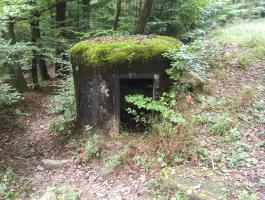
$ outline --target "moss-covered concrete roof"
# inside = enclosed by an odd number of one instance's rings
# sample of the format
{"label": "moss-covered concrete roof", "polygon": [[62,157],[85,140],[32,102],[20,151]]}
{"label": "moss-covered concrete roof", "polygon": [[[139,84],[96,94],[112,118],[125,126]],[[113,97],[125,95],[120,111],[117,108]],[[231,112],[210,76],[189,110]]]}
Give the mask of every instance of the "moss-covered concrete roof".
{"label": "moss-covered concrete roof", "polygon": [[101,37],[88,40],[77,43],[70,51],[71,56],[74,60],[78,60],[79,62],[86,63],[91,67],[97,67],[105,64],[110,65],[125,63],[129,61],[133,62],[136,61],[142,61],[147,60],[160,55],[166,52],[171,48],[178,48],[180,44],[178,40],[170,37],[153,35],[137,35],[135,36],[123,36]]}

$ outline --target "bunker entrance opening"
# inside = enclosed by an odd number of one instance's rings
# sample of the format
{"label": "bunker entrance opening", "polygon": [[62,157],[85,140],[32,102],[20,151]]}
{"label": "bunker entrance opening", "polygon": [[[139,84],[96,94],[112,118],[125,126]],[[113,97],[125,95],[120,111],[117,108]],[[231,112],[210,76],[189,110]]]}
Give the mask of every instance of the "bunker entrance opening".
{"label": "bunker entrance opening", "polygon": [[143,122],[138,122],[134,119],[134,115],[128,113],[127,109],[130,108],[136,110],[137,113],[141,113],[148,114],[148,111],[147,111],[143,109],[139,109],[135,106],[129,103],[125,100],[126,95],[142,94],[145,96],[153,98],[154,96],[154,80],[152,79],[121,79],[119,80],[120,88],[120,126],[121,130],[125,131],[134,132],[140,132],[144,130],[146,128]]}

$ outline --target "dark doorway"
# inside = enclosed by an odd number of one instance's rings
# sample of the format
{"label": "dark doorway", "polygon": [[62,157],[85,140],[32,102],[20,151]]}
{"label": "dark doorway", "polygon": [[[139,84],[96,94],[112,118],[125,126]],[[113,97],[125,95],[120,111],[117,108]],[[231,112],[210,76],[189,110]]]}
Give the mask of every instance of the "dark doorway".
{"label": "dark doorway", "polygon": [[119,83],[120,85],[120,123],[121,129],[125,131],[136,132],[140,132],[144,130],[145,128],[144,124],[140,123],[136,123],[136,121],[134,120],[132,115],[128,113],[126,109],[129,108],[127,107],[133,108],[139,112],[147,112],[139,109],[129,103],[125,101],[125,96],[131,94],[142,94],[148,97],[152,97],[153,99],[154,93],[154,80],[152,79],[120,79]]}

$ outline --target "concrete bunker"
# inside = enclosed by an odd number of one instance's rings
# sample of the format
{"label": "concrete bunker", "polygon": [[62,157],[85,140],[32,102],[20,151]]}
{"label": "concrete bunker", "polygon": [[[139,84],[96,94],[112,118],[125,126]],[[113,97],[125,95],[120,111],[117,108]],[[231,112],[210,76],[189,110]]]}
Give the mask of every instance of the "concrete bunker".
{"label": "concrete bunker", "polygon": [[128,114],[125,111],[127,104],[123,97],[129,94],[142,94],[154,98],[158,98],[169,86],[169,80],[165,71],[170,65],[170,61],[161,55],[170,49],[178,47],[180,43],[178,40],[169,37],[152,35],[148,36],[136,35],[138,36],[106,37],[96,38],[81,42],[75,45],[71,50],[71,57],[75,87],[77,111],[77,123],[81,128],[87,125],[91,125],[96,131],[106,133],[112,135],[116,135],[119,131],[121,126],[127,128],[135,125]]}

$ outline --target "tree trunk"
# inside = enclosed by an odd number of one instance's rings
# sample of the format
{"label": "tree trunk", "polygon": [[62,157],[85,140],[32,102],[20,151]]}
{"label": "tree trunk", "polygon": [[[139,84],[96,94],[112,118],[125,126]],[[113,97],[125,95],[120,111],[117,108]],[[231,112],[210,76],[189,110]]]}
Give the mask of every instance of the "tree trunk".
{"label": "tree trunk", "polygon": [[121,11],[121,0],[117,0],[116,3],[115,13],[114,16],[114,20],[112,28],[115,32],[116,31],[118,27],[119,19]]}
{"label": "tree trunk", "polygon": [[135,30],[135,34],[142,34],[144,33],[144,29],[148,18],[150,14],[154,0],[146,0],[146,1],[144,5],[143,9],[140,15],[138,23]]}
{"label": "tree trunk", "polygon": [[[6,65],[8,66],[9,73],[11,80],[11,84],[17,91],[21,92],[25,92],[28,88],[27,89],[27,84],[23,74],[23,72],[19,64],[15,62],[12,62],[15,64],[10,64]],[[10,38],[12,46],[13,45],[16,43],[15,26],[15,21],[11,19],[10,19],[8,23],[8,31]],[[14,61],[16,61],[18,59],[14,56],[13,56],[10,58]]]}
{"label": "tree trunk", "polygon": [[35,50],[32,51],[33,56],[32,61],[32,70],[31,68],[32,77],[33,89],[38,89],[39,87],[38,75],[37,66],[37,58],[38,60],[37,51]]}
{"label": "tree trunk", "polygon": [[11,18],[10,17],[8,24],[8,29],[9,35],[11,42],[11,43],[13,46],[16,42],[15,27],[15,21]]}
{"label": "tree trunk", "polygon": [[[39,48],[41,48],[41,45],[39,41],[41,40],[40,25],[40,15],[38,11],[36,10],[37,11],[33,11],[32,16],[32,20],[30,24],[31,24],[31,40],[33,44]],[[32,54],[37,54],[37,65],[39,66],[41,79],[44,80],[50,80],[50,78],[45,60],[44,61],[44,57],[42,53],[35,52]]]}
{"label": "tree trunk", "polygon": [[[65,26],[66,12],[66,6],[67,2],[65,1],[60,1],[56,6],[56,25],[59,30],[61,28]],[[62,77],[62,74],[65,67],[65,65],[58,62],[56,62],[55,65],[55,72],[57,77]],[[57,47],[56,49],[56,53],[58,57],[61,57],[64,61],[64,58],[65,60],[64,51],[62,47]],[[64,37],[65,35],[64,31],[60,30],[60,34],[59,35]]]}
{"label": "tree trunk", "polygon": [[[37,41],[39,37],[40,33],[39,24],[39,14],[37,10],[36,10],[32,12],[32,17],[30,22],[31,30],[31,42],[36,45],[37,45]],[[32,80],[34,90],[39,88],[38,73],[37,68],[38,54],[35,48],[34,50],[33,48],[32,52],[33,56],[32,61],[31,71],[32,75]]]}
{"label": "tree trunk", "polygon": [[91,8],[91,0],[82,0],[83,6],[83,15],[85,19],[86,23],[85,24],[85,28],[88,29],[90,28],[90,24]]}
{"label": "tree trunk", "polygon": [[47,67],[44,57],[42,54],[39,54],[38,57],[38,64],[40,71],[41,79],[44,80],[50,80],[50,78]]}

